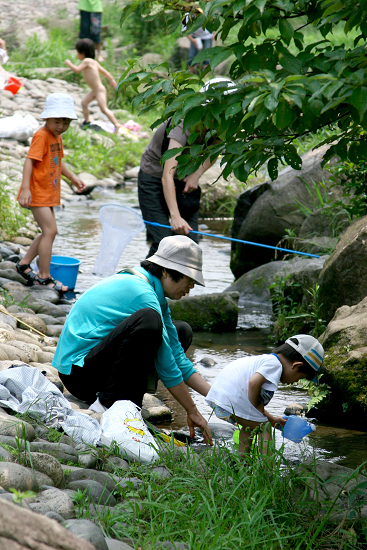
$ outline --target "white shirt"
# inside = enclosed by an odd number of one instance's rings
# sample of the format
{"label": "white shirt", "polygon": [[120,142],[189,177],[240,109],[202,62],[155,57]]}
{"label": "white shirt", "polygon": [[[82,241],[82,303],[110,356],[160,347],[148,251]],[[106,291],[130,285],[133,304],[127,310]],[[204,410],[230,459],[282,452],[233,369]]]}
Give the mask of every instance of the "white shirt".
{"label": "white shirt", "polygon": [[245,419],[260,422],[266,422],[267,418],[257,409],[253,406],[248,397],[248,388],[250,378],[257,372],[263,375],[267,379],[261,387],[259,399],[266,405],[270,400],[277,389],[283,370],[282,365],[278,357],[272,354],[266,354],[258,356],[252,356],[246,357],[233,361],[224,368],[218,376],[207,395],[206,400],[213,403],[226,410],[230,413]]}

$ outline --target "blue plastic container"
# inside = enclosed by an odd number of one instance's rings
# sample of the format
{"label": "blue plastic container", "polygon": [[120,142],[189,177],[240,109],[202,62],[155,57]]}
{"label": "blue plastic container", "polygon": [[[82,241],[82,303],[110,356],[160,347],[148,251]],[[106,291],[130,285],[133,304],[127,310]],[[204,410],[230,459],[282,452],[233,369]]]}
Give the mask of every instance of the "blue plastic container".
{"label": "blue plastic container", "polygon": [[51,257],[50,272],[51,276],[62,283],[63,285],[68,286],[69,290],[74,289],[76,283],[79,267],[82,262],[76,258],[64,256],[56,256],[52,255]]}
{"label": "blue plastic container", "polygon": [[301,442],[303,438],[311,432],[316,430],[316,425],[308,423],[306,419],[299,417],[295,415],[290,415],[288,416],[282,416],[288,420],[282,428],[283,435],[285,438],[297,443]]}

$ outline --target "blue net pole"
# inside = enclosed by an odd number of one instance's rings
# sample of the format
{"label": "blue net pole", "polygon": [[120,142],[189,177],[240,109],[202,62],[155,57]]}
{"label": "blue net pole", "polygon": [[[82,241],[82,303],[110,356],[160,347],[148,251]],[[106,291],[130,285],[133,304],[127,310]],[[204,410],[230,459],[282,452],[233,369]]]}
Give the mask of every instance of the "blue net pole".
{"label": "blue net pole", "polygon": [[[288,249],[269,245],[242,240],[209,233],[201,232],[193,230],[189,230],[190,233],[227,240],[244,244],[252,245],[265,248],[296,254],[317,258],[319,258],[319,255],[298,251]],[[171,229],[171,226],[167,225],[160,224],[156,222],[151,222],[143,220],[145,224],[160,227]]]}

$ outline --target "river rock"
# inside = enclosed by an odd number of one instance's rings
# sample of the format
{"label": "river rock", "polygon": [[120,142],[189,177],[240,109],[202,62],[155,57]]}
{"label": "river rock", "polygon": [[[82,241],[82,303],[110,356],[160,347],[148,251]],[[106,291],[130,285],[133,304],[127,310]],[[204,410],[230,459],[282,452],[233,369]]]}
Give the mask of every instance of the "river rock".
{"label": "river rock", "polygon": [[55,512],[61,515],[64,521],[75,517],[74,504],[68,493],[56,488],[52,488],[40,492],[35,498],[34,503],[30,504],[30,508],[35,512],[40,514],[44,514],[47,512]]}
{"label": "river rock", "polygon": [[171,421],[172,419],[172,413],[170,409],[159,399],[156,396],[146,393],[143,398],[142,409],[142,415],[145,420],[160,422]]}
{"label": "river rock", "polygon": [[305,486],[308,487],[308,500],[317,502],[329,506],[330,502],[334,502],[333,511],[328,519],[339,524],[341,521],[353,524],[358,516],[361,508],[365,507],[364,517],[361,518],[365,525],[367,525],[367,478],[359,473],[357,474],[351,469],[343,466],[325,461],[306,460],[305,463],[297,467],[296,471],[301,477]]}
{"label": "river rock", "polygon": [[262,265],[244,274],[225,290],[229,292],[235,291],[239,292],[239,307],[238,324],[242,329],[264,328],[269,327],[273,321],[273,313],[269,287],[275,280],[280,271],[287,263],[279,260]]}
{"label": "river rock", "polygon": [[[322,381],[328,383],[332,389],[331,395],[317,406],[317,418],[332,418],[334,422],[352,422],[356,428],[359,424],[364,430],[367,407],[367,381],[366,377],[367,365],[367,348],[366,344],[367,324],[367,297],[355,306],[343,306],[337,310],[333,318],[328,325],[324,334],[319,338],[325,350],[324,371],[324,377]],[[343,411],[343,403],[346,404],[347,410]]]}
{"label": "river rock", "polygon": [[307,411],[307,406],[298,404],[299,403],[291,403],[289,404],[288,404],[284,411],[285,416],[286,415],[291,415],[304,416]]}
{"label": "river rock", "polygon": [[343,305],[352,306],[360,302],[367,294],[367,275],[364,269],[367,259],[367,215],[353,223],[341,237],[334,252],[327,261],[319,277],[319,283],[320,287],[319,296],[322,305],[321,309],[323,318],[329,321],[332,317],[337,309]]}
{"label": "river rock", "polygon": [[227,332],[236,330],[238,315],[238,304],[239,294],[236,292],[219,293],[184,297],[179,300],[167,300],[171,311],[172,318],[188,322],[193,330],[210,330],[220,332]]}
{"label": "river rock", "polygon": [[48,550],[82,550],[96,550],[95,546],[86,541],[79,538],[54,521],[42,515],[35,515],[34,512],[5,501],[0,501],[0,530],[4,548],[11,550],[23,550],[40,548],[44,548]]}
{"label": "river rock", "polygon": [[14,238],[14,243],[19,244],[26,247],[33,243],[33,241],[34,240],[26,237],[20,237],[20,236]]}
{"label": "river rock", "polygon": [[[4,448],[0,446],[0,461],[8,462],[12,462],[14,461],[13,456],[11,453]],[[0,443],[4,442],[0,440]],[[14,446],[13,449],[15,446],[14,444]]]}
{"label": "river rock", "polygon": [[2,352],[1,351],[6,354],[7,358],[11,361],[20,361],[23,363],[27,363],[29,355],[23,351],[14,346],[12,346],[8,344],[0,344],[0,353]]}
{"label": "river rock", "polygon": [[78,454],[72,446],[60,443],[54,443],[43,441],[45,442],[32,442],[30,445],[30,450],[36,452],[42,452],[47,453],[59,460],[70,461],[74,463],[78,463]]}
{"label": "river rock", "polygon": [[26,285],[26,281],[22,276],[12,269],[1,269],[1,263],[0,265],[0,277],[5,278],[12,281],[20,283],[23,287]]}
{"label": "river rock", "polygon": [[[316,202],[307,189],[307,184],[312,188],[315,182],[328,181],[330,177],[329,173],[321,168],[323,157],[329,146],[325,145],[302,156],[302,170],[294,170],[289,166],[279,173],[278,177],[275,181],[262,183],[253,191],[246,191],[238,198],[239,206],[235,211],[235,217],[233,225],[232,237],[252,242],[275,246],[283,239],[287,229],[293,229],[298,234],[306,217],[297,206],[298,202],[310,208],[315,208]],[[274,250],[240,243],[232,243],[231,260],[230,266],[236,278],[260,265],[270,262],[274,257]],[[285,253],[278,253],[278,258],[282,259]]]}
{"label": "river rock", "polygon": [[37,355],[36,351],[39,351],[39,348],[38,348],[32,344],[29,344],[24,342],[13,340],[9,340],[7,344],[16,348],[23,352],[22,353],[26,355],[25,363],[28,363],[33,361],[37,361]]}
{"label": "river rock", "polygon": [[16,265],[14,262],[10,261],[2,261],[0,264],[0,269],[3,270],[11,269],[14,271],[16,271]]}
{"label": "river rock", "polygon": [[172,477],[172,473],[166,468],[161,466],[158,466],[151,469],[151,474],[152,474],[160,478],[161,479],[166,479]]}
{"label": "river rock", "polygon": [[35,299],[31,296],[27,301],[27,304],[37,313],[42,313],[56,317],[65,317],[65,312],[62,307],[48,302],[42,299]]}
{"label": "river rock", "polygon": [[10,488],[14,488],[18,491],[38,491],[38,484],[33,474],[32,470],[13,462],[0,462],[0,484],[5,490],[9,490]]}
{"label": "river rock", "polygon": [[61,317],[56,318],[52,316],[44,314],[41,314],[43,313],[37,315],[44,321],[46,325],[58,325],[58,324],[62,325],[65,323],[66,319],[66,317],[63,318]]}
{"label": "river rock", "polygon": [[101,529],[99,527],[89,520],[83,519],[75,519],[64,522],[63,526],[69,531],[74,534],[79,538],[86,541],[90,542],[96,549],[101,550],[109,550]]}
{"label": "river rock", "polygon": [[90,502],[94,502],[102,505],[106,504],[110,506],[115,506],[117,502],[113,495],[109,492],[107,488],[95,480],[90,480],[87,479],[83,480],[77,480],[70,482],[66,485],[66,488],[75,491],[79,490],[84,491],[86,490],[86,494]]}
{"label": "river rock", "polygon": [[[223,169],[220,165],[220,161],[218,161],[213,165],[199,178],[199,183],[202,193],[199,211],[199,217],[206,218],[213,216],[213,212],[217,212],[219,210],[221,217],[225,217],[231,214],[232,209],[231,202],[240,194],[244,187],[243,183],[236,180],[230,176],[227,181],[221,176]],[[224,209],[226,203],[228,203],[227,213]]]}
{"label": "river rock", "polygon": [[51,337],[59,337],[62,331],[63,327],[63,325],[57,324],[53,325],[47,325],[46,334]]}
{"label": "river rock", "polygon": [[112,473],[116,471],[116,469],[121,469],[128,470],[130,466],[129,467],[129,463],[125,460],[119,457],[115,456],[109,456],[107,459],[106,463],[104,466],[105,470]]}
{"label": "river rock", "polygon": [[125,542],[114,539],[107,537],[105,538],[108,548],[108,550],[134,550],[133,547],[126,543]]}
{"label": "river rock", "polygon": [[63,481],[63,471],[60,462],[55,458],[52,455],[38,452],[31,452],[29,457],[27,457],[27,464],[28,466],[32,465],[34,469],[45,474],[52,479],[53,483],[56,487],[60,487]]}
{"label": "river rock", "polygon": [[98,456],[94,453],[79,453],[79,463],[82,467],[90,469],[93,469],[97,464],[98,460]]}
{"label": "river rock", "polygon": [[0,320],[3,324],[7,325],[13,329],[15,329],[17,325],[17,321],[12,317],[4,313],[0,312]]}
{"label": "river rock", "polygon": [[15,437],[19,437],[19,439],[28,441],[32,442],[36,436],[35,431],[32,425],[11,415],[5,414],[7,413],[0,412],[0,435]]}
{"label": "river rock", "polygon": [[55,354],[51,353],[42,351],[38,351],[40,352],[37,352],[37,358],[39,363],[50,363],[51,365],[54,355]]}
{"label": "river rock", "polygon": [[[69,483],[70,482],[81,480],[85,480],[96,481],[104,487],[106,487],[109,492],[116,490],[116,486],[118,483],[119,479],[112,475],[100,470],[89,469],[65,465],[61,465],[64,472],[65,482]],[[65,471],[67,472],[65,475]]]}
{"label": "river rock", "polygon": [[53,304],[57,304],[60,298],[59,293],[54,289],[47,286],[33,285],[27,289],[31,296],[37,299],[44,300]]}
{"label": "river rock", "polygon": [[31,327],[35,329],[45,335],[47,331],[47,326],[41,318],[36,315],[32,315],[20,313],[16,315],[18,320],[16,325],[21,328],[27,327],[27,328]]}
{"label": "river rock", "polygon": [[42,490],[54,487],[54,485],[55,485],[53,481],[49,476],[42,472],[32,468],[30,468],[33,474],[38,485],[39,490]]}

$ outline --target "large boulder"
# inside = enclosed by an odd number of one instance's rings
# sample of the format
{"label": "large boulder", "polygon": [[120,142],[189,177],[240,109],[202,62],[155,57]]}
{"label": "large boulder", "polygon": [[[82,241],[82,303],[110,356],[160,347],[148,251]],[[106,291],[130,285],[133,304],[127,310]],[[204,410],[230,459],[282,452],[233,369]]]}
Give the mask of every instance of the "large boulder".
{"label": "large boulder", "polygon": [[89,542],[80,538],[67,530],[57,522],[40,514],[37,514],[22,507],[17,506],[5,500],[0,499],[0,546],[9,550],[26,550],[39,548],[43,548],[49,550],[95,550],[95,546]]}
{"label": "large boulder", "polygon": [[321,310],[324,319],[328,321],[332,318],[337,309],[344,305],[352,306],[358,303],[367,296],[367,276],[365,268],[367,261],[367,216],[357,220],[349,227],[341,237],[334,252],[326,263],[319,277]]}
{"label": "large boulder", "polygon": [[230,176],[226,181],[221,175],[223,169],[217,161],[213,166],[206,171],[200,178],[199,182],[202,192],[199,211],[200,218],[213,217],[213,214],[223,218],[231,215],[233,202],[239,194],[244,189],[244,184],[236,180]]}
{"label": "large boulder", "polygon": [[172,318],[176,320],[186,321],[195,330],[202,331],[209,330],[217,332],[232,331],[236,330],[238,315],[238,304],[239,294],[236,292],[219,293],[184,297],[179,300],[167,300],[171,311]]}
{"label": "large boulder", "polygon": [[367,406],[367,297],[355,306],[345,305],[339,308],[320,339],[325,350],[324,369],[324,376],[321,381],[330,384],[332,390],[330,396],[319,404],[315,413],[319,419],[327,419],[339,424],[342,423],[355,428],[359,426],[365,430]]}
{"label": "large boulder", "polygon": [[[273,246],[277,246],[286,233],[286,229],[293,229],[298,235],[306,216],[297,205],[301,204],[315,210],[317,206],[317,199],[308,191],[313,188],[315,182],[321,182],[329,179],[329,173],[321,168],[321,163],[328,146],[323,146],[316,150],[306,153],[302,158],[303,164],[301,170],[295,170],[288,166],[282,171],[274,182],[266,182],[258,186],[253,190],[245,191],[239,198],[233,225],[232,236],[239,239]],[[232,243],[231,260],[231,269],[237,279],[242,274],[258,266],[271,261],[274,257],[274,251],[271,249],[238,243]],[[278,259],[283,258],[279,254]]]}
{"label": "large boulder", "polygon": [[285,294],[290,296],[294,302],[301,303],[306,307],[308,303],[307,289],[314,287],[327,257],[313,258],[295,255],[289,261],[273,261],[258,267],[244,274],[227,288],[226,291],[236,291],[240,293],[239,304],[239,314],[238,325],[243,329],[266,328],[270,326],[273,321],[272,317],[273,313],[271,299],[271,292],[269,287],[279,279],[285,281]]}

